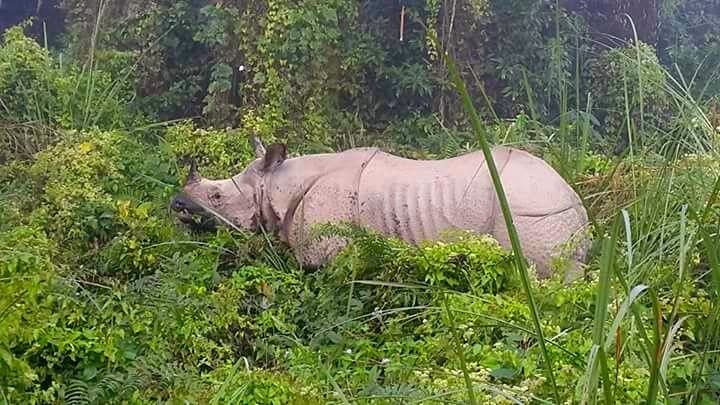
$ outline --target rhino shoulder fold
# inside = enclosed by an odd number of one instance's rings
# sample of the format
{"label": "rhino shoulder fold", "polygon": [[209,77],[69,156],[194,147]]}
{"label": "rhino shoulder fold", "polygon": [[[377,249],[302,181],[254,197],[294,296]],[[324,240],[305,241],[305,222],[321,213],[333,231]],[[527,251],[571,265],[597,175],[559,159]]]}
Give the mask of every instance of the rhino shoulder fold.
{"label": "rhino shoulder fold", "polygon": [[[326,188],[332,184],[343,189],[343,192],[350,191],[356,192],[361,173],[376,154],[381,153],[378,148],[357,148],[338,153],[334,153],[318,155],[309,155],[287,160],[284,164],[263,180],[264,198],[282,225],[281,232],[288,232],[287,228],[292,221],[298,207],[312,193],[323,196],[326,205],[330,210],[338,197]],[[320,203],[318,199],[312,199],[316,205]]]}

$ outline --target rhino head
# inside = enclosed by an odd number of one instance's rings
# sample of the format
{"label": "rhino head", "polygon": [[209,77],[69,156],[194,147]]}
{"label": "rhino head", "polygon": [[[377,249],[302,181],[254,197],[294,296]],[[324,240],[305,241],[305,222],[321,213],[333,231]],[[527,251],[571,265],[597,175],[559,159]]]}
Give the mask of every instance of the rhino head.
{"label": "rhino head", "polygon": [[170,206],[180,221],[190,226],[196,230],[213,229],[220,222],[237,229],[249,231],[256,231],[262,222],[261,207],[262,203],[260,186],[263,178],[283,163],[287,156],[287,147],[282,144],[273,144],[266,149],[258,138],[254,136],[253,141],[256,159],[242,172],[228,179],[213,180],[202,177],[198,171],[197,166],[193,161],[185,184],[182,189],[172,200]]}

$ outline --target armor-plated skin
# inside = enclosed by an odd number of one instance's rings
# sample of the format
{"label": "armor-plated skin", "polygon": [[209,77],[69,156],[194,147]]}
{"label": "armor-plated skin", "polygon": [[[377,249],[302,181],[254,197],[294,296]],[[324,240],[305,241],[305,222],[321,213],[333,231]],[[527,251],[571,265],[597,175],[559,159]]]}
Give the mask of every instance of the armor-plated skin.
{"label": "armor-plated skin", "polygon": [[[182,192],[174,199],[172,206],[180,216],[197,212],[196,206],[203,206],[239,228],[255,231],[261,225],[287,242],[305,267],[323,266],[345,243],[339,238],[311,240],[308,233],[313,225],[349,221],[413,244],[440,238],[445,231],[456,229],[491,235],[508,249],[510,245],[505,224],[482,153],[476,152],[445,160],[423,161],[400,158],[373,148],[358,148],[339,153],[309,155],[287,159],[284,145],[273,144],[268,151],[256,140],[256,160],[243,172],[227,180],[205,180],[192,171]],[[570,255],[575,268],[583,261],[589,243],[582,235],[588,223],[587,214],[577,194],[548,164],[524,151],[496,146],[493,154],[526,257],[537,266],[539,277],[547,277],[550,273],[552,259],[560,253],[558,248],[575,235],[581,235],[581,241]]]}

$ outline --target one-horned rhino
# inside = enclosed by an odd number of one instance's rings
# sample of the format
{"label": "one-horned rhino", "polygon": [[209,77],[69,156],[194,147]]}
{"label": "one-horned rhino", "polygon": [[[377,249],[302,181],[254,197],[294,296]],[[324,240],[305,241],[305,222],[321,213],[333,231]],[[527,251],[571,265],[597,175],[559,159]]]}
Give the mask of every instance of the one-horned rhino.
{"label": "one-horned rhino", "polygon": [[[281,144],[274,144],[265,149],[259,139],[253,138],[257,158],[241,173],[223,181],[202,178],[193,165],[184,188],[170,204],[183,222],[192,222],[192,214],[200,214],[207,219],[210,213],[243,230],[256,231],[261,227],[276,234],[292,248],[303,265],[312,268],[324,265],[345,243],[339,239],[318,240],[310,237],[311,228],[314,224],[351,222],[414,244],[426,240],[436,240],[447,230],[456,229],[491,235],[508,249],[510,244],[506,227],[483,154],[475,152],[444,160],[411,160],[392,155],[375,148],[357,148],[338,153],[316,154],[287,159],[287,147]],[[505,147],[495,147],[492,151],[526,257],[536,265],[540,278],[550,275],[552,261],[575,235],[583,235],[588,221],[586,212],[577,194],[548,164],[526,152]],[[575,269],[584,259],[588,245],[586,237],[582,236],[569,256]]]}

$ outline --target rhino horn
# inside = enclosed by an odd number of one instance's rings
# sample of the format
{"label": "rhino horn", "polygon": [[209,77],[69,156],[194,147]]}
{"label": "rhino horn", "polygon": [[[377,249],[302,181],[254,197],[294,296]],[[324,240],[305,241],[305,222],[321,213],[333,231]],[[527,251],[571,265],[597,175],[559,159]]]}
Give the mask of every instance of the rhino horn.
{"label": "rhino horn", "polygon": [[255,152],[256,159],[257,158],[262,158],[266,155],[266,150],[262,142],[258,136],[257,135],[253,135],[251,139]]}
{"label": "rhino horn", "polygon": [[198,172],[197,166],[197,162],[193,159],[190,163],[190,170],[186,181],[186,185],[187,185],[199,182],[201,179],[201,177]]}

